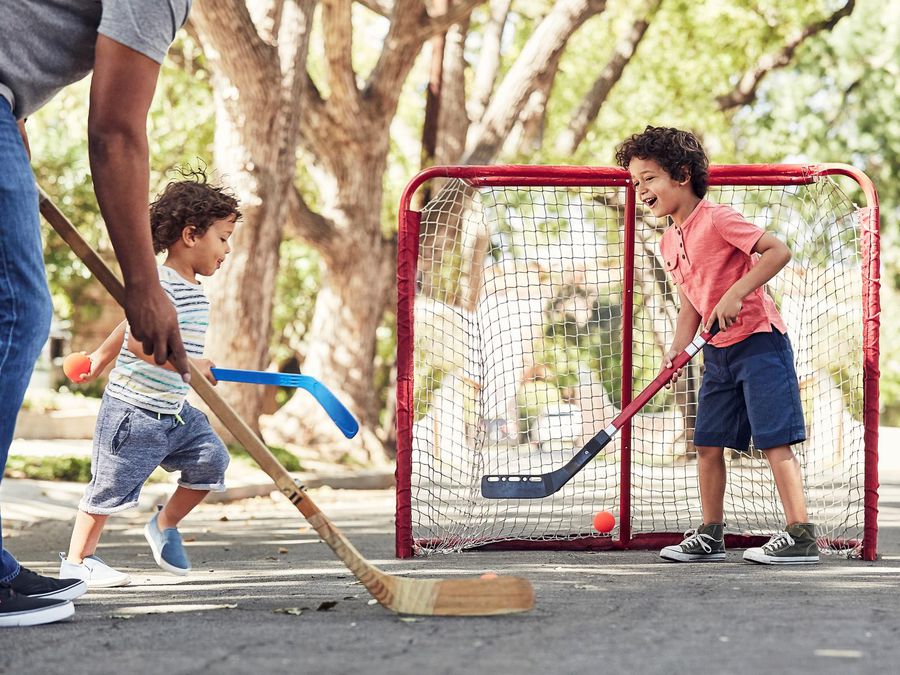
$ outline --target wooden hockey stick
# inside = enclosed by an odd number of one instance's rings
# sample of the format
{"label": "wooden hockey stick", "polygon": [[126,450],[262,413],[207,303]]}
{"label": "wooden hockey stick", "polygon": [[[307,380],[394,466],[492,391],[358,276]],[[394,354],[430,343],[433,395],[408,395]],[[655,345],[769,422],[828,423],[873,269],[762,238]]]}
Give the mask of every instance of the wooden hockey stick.
{"label": "wooden hockey stick", "polygon": [[[215,391],[207,379],[191,363],[191,385],[221,421],[275,483],[278,488],[299,510],[320,536],[381,605],[399,614],[477,616],[523,612],[534,608],[534,593],[531,584],[524,578],[506,576],[484,579],[415,579],[395,576],[384,572],[366,560],[322,512],[273,455],[255,433]],[[122,306],[124,299],[124,285],[42,190],[39,207],[43,216],[118,302]]]}

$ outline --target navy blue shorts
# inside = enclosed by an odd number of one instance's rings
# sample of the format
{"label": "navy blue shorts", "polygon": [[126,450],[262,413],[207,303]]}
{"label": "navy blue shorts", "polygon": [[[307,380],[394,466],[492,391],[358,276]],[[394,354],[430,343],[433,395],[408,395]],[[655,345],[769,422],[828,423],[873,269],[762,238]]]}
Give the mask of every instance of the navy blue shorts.
{"label": "navy blue shorts", "polygon": [[703,348],[705,370],[700,390],[694,441],[696,446],[727,447],[746,452],[752,435],[754,447],[761,450],[805,441],[805,427],[792,348],[788,337],[773,328],[771,333],[755,333],[738,343],[720,348],[708,345]]}

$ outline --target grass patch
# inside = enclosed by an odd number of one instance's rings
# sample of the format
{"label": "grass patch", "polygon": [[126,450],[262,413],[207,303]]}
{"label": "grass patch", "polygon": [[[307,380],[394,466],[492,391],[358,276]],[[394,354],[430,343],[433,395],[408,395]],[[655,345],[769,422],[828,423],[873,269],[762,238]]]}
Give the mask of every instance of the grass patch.
{"label": "grass patch", "polygon": [[[49,456],[39,457],[10,455],[4,473],[4,477],[9,478],[87,483],[91,480],[91,457],[75,456]],[[146,482],[151,483],[166,482],[167,474],[162,468],[157,468]]]}
{"label": "grass patch", "polygon": [[4,477],[77,482],[88,483],[92,477],[90,469],[91,461],[89,457],[54,456],[48,457],[31,457],[11,455],[8,459]]}
{"label": "grass patch", "polygon": [[[88,483],[91,478],[91,458],[82,456],[32,456],[10,455],[8,459],[4,477],[26,479]],[[301,461],[286,449],[269,445],[269,449],[288,472],[299,472],[304,470]],[[257,465],[243,447],[236,445],[229,445],[228,450],[231,457],[255,467]],[[157,467],[146,482],[151,483],[166,482],[168,473]]]}
{"label": "grass patch", "polygon": [[[299,472],[304,470],[303,465],[297,457],[284,448],[276,446],[267,446],[270,451],[288,472]],[[256,462],[242,446],[229,444],[228,451],[232,458],[245,462],[254,466],[258,466]]]}

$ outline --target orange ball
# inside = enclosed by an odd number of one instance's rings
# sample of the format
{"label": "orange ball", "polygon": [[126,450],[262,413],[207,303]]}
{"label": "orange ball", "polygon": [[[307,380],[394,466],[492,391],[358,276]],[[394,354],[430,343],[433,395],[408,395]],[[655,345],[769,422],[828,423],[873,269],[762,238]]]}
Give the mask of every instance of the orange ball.
{"label": "orange ball", "polygon": [[90,358],[85,353],[71,353],[63,360],[63,370],[68,379],[76,383],[80,382],[83,375],[89,374],[92,366]]}
{"label": "orange ball", "polygon": [[615,518],[609,511],[600,511],[595,514],[593,518],[593,526],[596,531],[603,533],[608,533],[615,527]]}

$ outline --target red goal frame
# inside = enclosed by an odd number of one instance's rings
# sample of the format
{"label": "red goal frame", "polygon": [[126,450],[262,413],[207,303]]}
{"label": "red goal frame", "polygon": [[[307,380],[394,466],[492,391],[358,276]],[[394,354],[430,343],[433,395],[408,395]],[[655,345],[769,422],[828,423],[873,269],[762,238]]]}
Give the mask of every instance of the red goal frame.
{"label": "red goal frame", "polygon": [[[411,497],[414,352],[413,347],[413,315],[421,213],[412,208],[414,193],[431,179],[459,179],[474,187],[547,186],[593,187],[608,186],[625,188],[625,287],[622,331],[624,344],[629,344],[632,330],[631,306],[636,212],[636,196],[626,169],[607,167],[498,165],[490,166],[436,166],[420,172],[406,186],[400,199],[398,245],[397,364],[396,555],[403,559],[414,554]],[[876,187],[863,172],[845,163],[805,164],[711,165],[708,173],[710,186],[777,186],[810,184],[824,176],[845,176],[859,184],[867,203],[859,208],[860,250],[863,280],[862,306],[864,465],[863,539],[860,552],[863,560],[875,560],[877,550],[879,350],[880,310],[879,287],[879,208]],[[659,533],[632,535],[630,528],[631,428],[628,422],[621,429],[618,440],[622,460],[619,538],[603,537],[545,541],[518,541],[490,544],[490,548],[575,550],[651,548],[676,543],[682,539],[682,533]],[[630,353],[623,351],[622,406],[632,400],[631,364]],[[762,543],[766,538],[729,535],[729,544],[738,548]]]}

